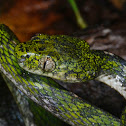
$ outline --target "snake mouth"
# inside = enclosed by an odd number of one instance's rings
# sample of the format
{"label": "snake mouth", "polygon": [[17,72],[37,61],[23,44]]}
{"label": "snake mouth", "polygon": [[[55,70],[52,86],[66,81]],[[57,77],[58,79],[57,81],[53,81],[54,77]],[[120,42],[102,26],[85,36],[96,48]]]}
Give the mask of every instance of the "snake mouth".
{"label": "snake mouth", "polygon": [[52,72],[55,68],[55,63],[50,56],[45,56],[47,57],[43,57],[39,60],[39,64],[38,64],[42,71],[45,72]]}

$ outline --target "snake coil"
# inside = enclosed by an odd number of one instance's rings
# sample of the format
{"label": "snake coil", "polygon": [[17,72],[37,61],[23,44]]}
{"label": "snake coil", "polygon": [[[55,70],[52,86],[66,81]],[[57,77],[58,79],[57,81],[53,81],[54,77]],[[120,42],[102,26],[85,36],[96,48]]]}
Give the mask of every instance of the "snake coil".
{"label": "snake coil", "polygon": [[[104,82],[115,89],[126,98],[126,61],[125,61],[117,56],[108,54],[108,53],[102,51],[90,50],[89,45],[85,41],[75,38],[70,37],[63,35],[55,36],[51,36],[39,34],[32,38],[29,42],[25,43],[19,43],[19,41],[12,31],[5,25],[1,24],[0,27],[0,69],[3,76],[9,80],[19,89],[32,100],[62,120],[73,126],[82,126],[86,125],[93,126],[102,126],[104,125],[117,126],[120,124],[120,120],[116,118],[110,114],[96,107],[91,105],[83,100],[73,93],[68,91],[63,88],[56,82],[51,78],[59,79],[63,81],[70,82],[75,82],[86,81],[94,79]],[[125,112],[124,110],[121,120],[121,125],[125,125]]]}

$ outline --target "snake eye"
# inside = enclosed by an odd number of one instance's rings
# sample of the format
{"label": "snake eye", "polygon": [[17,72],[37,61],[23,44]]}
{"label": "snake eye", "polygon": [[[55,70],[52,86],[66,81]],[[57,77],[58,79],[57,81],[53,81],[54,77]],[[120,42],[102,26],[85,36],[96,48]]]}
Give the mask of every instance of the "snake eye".
{"label": "snake eye", "polygon": [[47,57],[42,57],[39,62],[39,67],[44,71],[50,72],[54,70],[55,68],[55,63],[50,56],[45,56]]}

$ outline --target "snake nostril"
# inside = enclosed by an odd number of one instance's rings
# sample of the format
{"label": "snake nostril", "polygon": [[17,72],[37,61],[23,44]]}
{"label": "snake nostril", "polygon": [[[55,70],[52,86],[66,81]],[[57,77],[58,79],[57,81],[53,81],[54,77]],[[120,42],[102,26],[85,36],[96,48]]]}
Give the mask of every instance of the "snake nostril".
{"label": "snake nostril", "polygon": [[31,55],[26,55],[26,58],[29,58],[30,56]]}

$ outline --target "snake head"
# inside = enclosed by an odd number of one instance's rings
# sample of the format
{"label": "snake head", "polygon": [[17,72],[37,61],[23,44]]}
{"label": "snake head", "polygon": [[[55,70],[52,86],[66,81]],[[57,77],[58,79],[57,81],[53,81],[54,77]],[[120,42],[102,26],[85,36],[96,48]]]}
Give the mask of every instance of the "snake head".
{"label": "snake head", "polygon": [[92,68],[90,62],[93,64],[95,58],[94,56],[91,60],[89,50],[89,46],[85,41],[75,38],[63,35],[59,36],[53,36],[43,35],[39,34],[31,39],[30,41],[23,43],[18,44],[15,48],[15,52],[17,59],[18,62],[21,67],[27,71],[32,73],[41,75],[49,77],[63,81],[72,82],[79,82],[83,80],[85,81],[90,79],[95,76],[95,72],[94,70],[95,68],[92,64]]}

